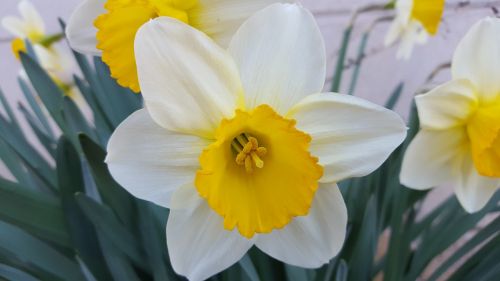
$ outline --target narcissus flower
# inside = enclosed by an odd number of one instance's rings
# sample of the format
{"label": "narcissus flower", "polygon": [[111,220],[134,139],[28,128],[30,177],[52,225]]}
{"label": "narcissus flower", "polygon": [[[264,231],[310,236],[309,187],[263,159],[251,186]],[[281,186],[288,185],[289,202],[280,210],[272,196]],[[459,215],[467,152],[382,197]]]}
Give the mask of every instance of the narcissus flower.
{"label": "narcissus flower", "polygon": [[[12,49],[15,56],[19,59],[19,52],[27,52],[25,44],[26,39],[32,44],[34,53],[40,65],[64,91],[69,96],[75,98],[79,101],[81,100],[80,93],[73,84],[73,80],[72,76],[76,66],[71,56],[68,51],[63,49],[58,43],[63,38],[63,34],[55,34],[51,35],[46,33],[44,21],[36,9],[30,1],[23,0],[18,3],[18,9],[22,17],[8,16],[2,19],[2,24],[5,29],[16,37],[12,42]],[[23,78],[27,75],[21,71],[20,76]]]}
{"label": "narcissus flower", "polygon": [[294,0],[171,0],[167,1],[157,0],[85,0],[74,12],[70,19],[66,33],[72,47],[79,52],[95,55],[102,55],[102,59],[110,68],[111,76],[116,79],[121,86],[131,88],[135,93],[140,91],[134,56],[134,40],[137,30],[145,23],[151,19],[163,16],[175,18],[188,24],[204,32],[221,45],[226,46],[234,33],[242,22],[255,12],[271,4],[278,2],[294,2]]}
{"label": "narcissus flower", "polygon": [[366,175],[376,169],[402,141],[406,134],[406,128],[400,117],[393,112],[358,98],[334,93],[321,93],[325,78],[325,52],[323,39],[313,17],[307,10],[292,4],[275,4],[258,12],[242,25],[233,38],[227,52],[203,33],[176,19],[161,17],[147,23],[137,32],[135,48],[140,83],[146,108],[135,112],[118,127],[109,141],[107,163],[114,178],[133,195],[171,209],[167,227],[167,243],[172,264],[176,271],[192,280],[202,280],[234,264],[254,245],[273,257],[293,265],[314,268],[328,262],[341,248],[345,235],[347,219],[346,208],[336,183],[346,178]]}
{"label": "narcissus flower", "polygon": [[474,25],[457,47],[452,64],[452,72],[453,80],[424,95],[417,96],[416,100],[421,126],[421,130],[409,146],[404,159],[401,175],[401,180],[404,185],[417,189],[426,189],[446,183],[454,184],[456,196],[467,212],[475,212],[483,208],[500,185],[500,20],[495,18],[487,18]]}
{"label": "narcissus flower", "polygon": [[396,11],[396,16],[385,38],[385,45],[388,46],[393,44],[400,39],[400,45],[397,54],[397,59],[409,59],[413,50],[415,44],[422,44],[426,43],[429,37],[435,35],[438,31],[445,5],[445,0],[397,0],[395,5]]}

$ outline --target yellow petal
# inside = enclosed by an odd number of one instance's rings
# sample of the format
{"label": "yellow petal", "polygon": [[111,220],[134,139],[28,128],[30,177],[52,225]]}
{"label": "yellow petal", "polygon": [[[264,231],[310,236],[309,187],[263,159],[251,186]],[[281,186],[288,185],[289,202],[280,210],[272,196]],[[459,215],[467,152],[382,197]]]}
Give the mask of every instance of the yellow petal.
{"label": "yellow petal", "polygon": [[437,33],[438,29],[444,9],[445,4],[445,0],[414,0],[411,15],[412,18],[418,21],[423,25],[427,32],[433,35]]}
{"label": "yellow petal", "polygon": [[149,20],[161,16],[166,16],[175,18],[187,23],[189,20],[187,11],[191,6],[196,4],[196,1],[188,1],[172,0],[168,1],[150,0],[108,0],[105,7],[109,12],[98,17],[94,23],[98,31],[96,35],[98,49],[102,50],[102,60],[110,67],[111,75],[121,86],[129,88],[138,93],[140,89],[136,67],[134,48],[134,41],[136,33],[141,26]]}
{"label": "yellow petal", "polygon": [[17,59],[20,59],[20,57],[19,53],[22,52],[26,53],[26,48],[24,40],[23,40],[19,38],[15,38],[11,43],[11,45],[12,51]]}
{"label": "yellow petal", "polygon": [[[201,170],[196,174],[195,184],[201,196],[205,198],[212,209],[224,218],[224,227],[229,230],[237,228],[242,235],[248,238],[252,237],[255,233],[268,233],[275,229],[281,228],[288,224],[294,217],[306,215],[309,211],[320,179],[323,173],[323,168],[317,163],[318,159],[310,155],[308,151],[311,137],[295,128],[295,121],[283,118],[266,105],[262,105],[250,112],[237,110],[234,118],[230,120],[223,120],[216,134],[216,141],[204,150],[200,158]],[[236,163],[237,154],[232,143],[238,143],[237,137],[243,134],[242,143],[246,140],[254,146],[254,150],[245,159],[245,163]],[[266,153],[260,156],[256,154],[259,150],[255,146],[266,148]],[[245,153],[241,144],[240,153]],[[249,141],[253,137],[258,141]],[[260,158],[261,162],[255,158]]]}
{"label": "yellow petal", "polygon": [[140,89],[137,75],[134,51],[134,40],[136,32],[142,24],[155,17],[156,13],[153,7],[147,4],[139,3],[143,1],[134,1],[138,3],[123,5],[122,1],[109,1],[106,6],[109,12],[98,17],[94,24],[98,30],[97,35],[97,48],[102,50],[102,59],[110,68],[111,76],[116,79],[121,86],[129,88],[138,93]]}
{"label": "yellow petal", "polygon": [[483,106],[478,109],[476,113],[469,121],[467,128],[468,135],[471,142],[472,157],[476,168],[481,175],[489,177],[500,177],[500,103],[496,103],[484,106]]}

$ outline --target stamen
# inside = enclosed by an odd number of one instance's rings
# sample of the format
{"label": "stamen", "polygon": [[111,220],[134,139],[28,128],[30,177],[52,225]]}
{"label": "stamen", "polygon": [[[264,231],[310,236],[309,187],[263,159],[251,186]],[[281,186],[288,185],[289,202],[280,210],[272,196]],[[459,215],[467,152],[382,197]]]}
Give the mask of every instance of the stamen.
{"label": "stamen", "polygon": [[267,149],[264,147],[259,147],[258,139],[249,135],[245,133],[239,135],[232,141],[231,146],[234,151],[236,155],[236,163],[241,166],[245,166],[246,173],[251,173],[254,171],[254,167],[261,169],[264,167],[264,162],[262,159],[267,153]]}
{"label": "stamen", "polygon": [[252,152],[251,155],[251,157],[254,163],[257,168],[262,168],[264,167],[264,163],[255,152]]}

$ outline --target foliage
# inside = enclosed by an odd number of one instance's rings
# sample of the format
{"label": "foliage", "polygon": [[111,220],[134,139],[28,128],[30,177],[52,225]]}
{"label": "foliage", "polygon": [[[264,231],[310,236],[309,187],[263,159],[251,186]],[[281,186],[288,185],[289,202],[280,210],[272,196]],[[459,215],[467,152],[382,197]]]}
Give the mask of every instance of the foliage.
{"label": "foliage", "polygon": [[[184,280],[175,274],[169,262],[165,238],[165,228],[168,210],[132,197],[112,179],[104,162],[106,143],[114,128],[131,113],[142,106],[141,96],[119,87],[110,76],[108,68],[98,57],[91,62],[84,56],[74,53],[82,74],[73,79],[92,110],[93,122],[89,122],[71,99],[63,96],[62,92],[37,63],[33,55],[21,54],[21,62],[33,87],[20,79],[20,85],[29,106],[20,105],[19,109],[43,149],[32,144],[0,91],[0,98],[5,114],[0,114],[0,154],[2,160],[16,180],[0,179],[0,278],[13,280]],[[274,260],[254,248],[237,264],[216,276],[211,280],[288,280],[293,281],[370,280],[383,273],[383,280],[414,280],[420,276],[436,257],[440,256],[488,215],[493,219],[486,227],[472,232],[471,238],[458,246],[452,254],[445,257],[428,279],[437,280],[460,263],[459,269],[448,275],[451,280],[492,280],[500,276],[500,218],[498,217],[500,194],[496,194],[491,203],[481,212],[471,215],[465,213],[453,196],[422,218],[420,211],[428,193],[411,190],[400,185],[398,176],[404,150],[418,129],[418,119],[412,107],[407,140],[377,171],[366,177],[339,183],[349,211],[348,237],[340,254],[323,267],[315,270],[293,267]],[[336,69],[334,89],[339,90],[351,26],[346,31]],[[401,83],[392,94],[386,105],[389,109],[395,106],[403,89]],[[387,249],[379,250],[380,244],[387,244]]]}

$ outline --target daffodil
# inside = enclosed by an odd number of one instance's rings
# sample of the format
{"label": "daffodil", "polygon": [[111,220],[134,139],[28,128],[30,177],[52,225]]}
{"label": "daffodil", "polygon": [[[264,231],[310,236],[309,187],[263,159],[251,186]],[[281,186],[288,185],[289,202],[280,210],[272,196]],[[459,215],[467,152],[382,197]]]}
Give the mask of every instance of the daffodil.
{"label": "daffodil", "polygon": [[[64,91],[65,94],[78,100],[80,105],[84,105],[79,92],[74,85],[72,76],[75,68],[74,62],[68,51],[63,49],[58,43],[63,37],[62,34],[47,34],[45,30],[45,25],[42,18],[32,3],[27,0],[23,0],[18,3],[18,8],[21,18],[13,16],[7,16],[2,19],[2,26],[15,37],[11,44],[14,55],[19,59],[19,52],[27,52],[25,41],[29,41],[32,44],[34,53],[40,65]],[[27,80],[26,74],[22,71],[20,76]]]}
{"label": "daffodil", "polygon": [[254,245],[272,257],[293,265],[311,268],[319,267],[338,253],[344,241],[347,219],[346,207],[336,183],[346,178],[366,175],[376,169],[402,141],[407,133],[404,122],[393,112],[353,96],[321,92],[324,85],[326,57],[323,39],[312,15],[302,7],[292,4],[274,4],[258,12],[242,25],[233,38],[227,51],[205,34],[174,18],[160,17],[148,22],[139,30],[135,40],[135,51],[140,84],[146,107],[134,113],[117,128],[109,141],[107,161],[111,174],[132,195],[171,209],[166,229],[170,259],[175,270],[191,280],[203,280],[235,263]]}
{"label": "daffodil", "polygon": [[27,0],[21,0],[18,5],[18,10],[22,18],[20,18],[13,16],[7,16],[2,19],[2,24],[5,29],[15,36],[15,38],[11,44],[13,53],[18,57],[20,51],[26,52],[25,39],[35,43],[42,41],[46,37],[45,30],[45,25],[43,20],[34,6]]}
{"label": "daffodil", "polygon": [[409,59],[413,50],[415,44],[425,44],[430,36],[435,35],[438,31],[445,5],[445,0],[397,0],[395,4],[396,12],[396,16],[385,38],[385,45],[390,46],[400,39],[400,45],[397,54],[397,59]]}
{"label": "daffodil", "polygon": [[475,24],[459,44],[453,57],[452,68],[453,80],[438,87],[426,94],[417,96],[416,100],[421,126],[421,130],[409,146],[403,162],[401,180],[404,185],[417,189],[426,189],[448,183],[453,184],[456,196],[466,211],[475,212],[483,208],[500,185],[500,20],[495,18],[487,18]]}
{"label": "daffodil", "polygon": [[131,88],[135,93],[140,91],[139,82],[137,76],[136,63],[134,59],[134,38],[137,31],[142,25],[151,19],[163,16],[171,17],[182,21],[202,31],[223,46],[227,46],[232,36],[242,22],[255,12],[271,4],[279,2],[294,2],[294,0],[162,0],[86,0],[80,4],[71,17],[66,32],[71,45],[76,50],[83,53],[101,56],[103,61],[110,67],[111,75],[121,86]]}

